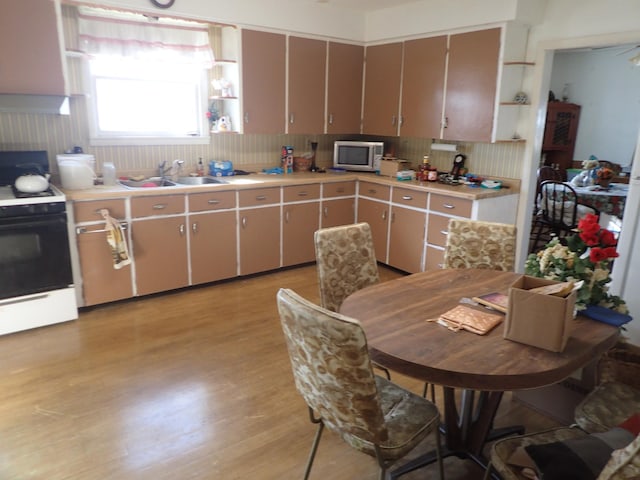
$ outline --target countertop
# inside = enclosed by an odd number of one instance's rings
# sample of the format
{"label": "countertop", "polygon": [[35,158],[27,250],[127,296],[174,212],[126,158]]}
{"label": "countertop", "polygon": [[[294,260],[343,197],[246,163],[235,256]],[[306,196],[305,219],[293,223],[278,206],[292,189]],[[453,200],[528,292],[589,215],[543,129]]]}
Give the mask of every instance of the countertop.
{"label": "countertop", "polygon": [[298,172],[285,175],[254,174],[237,176],[221,177],[226,183],[220,184],[190,185],[184,185],[165,187],[128,188],[121,185],[109,186],[97,185],[90,189],[78,190],[61,189],[65,194],[68,200],[77,201],[83,201],[108,198],[120,198],[132,196],[179,194],[213,191],[222,191],[318,183],[337,182],[352,180],[366,181],[384,185],[444,194],[473,200],[518,194],[521,181],[512,179],[501,179],[505,188],[497,189],[491,189],[461,185],[450,185],[434,182],[400,181],[394,178],[381,176],[371,173],[324,173]]}

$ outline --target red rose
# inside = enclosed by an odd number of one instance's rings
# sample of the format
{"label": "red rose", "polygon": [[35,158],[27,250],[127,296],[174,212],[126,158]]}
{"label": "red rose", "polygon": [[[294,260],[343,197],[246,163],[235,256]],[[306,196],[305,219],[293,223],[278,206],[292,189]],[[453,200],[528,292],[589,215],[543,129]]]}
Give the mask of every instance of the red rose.
{"label": "red rose", "polygon": [[597,235],[597,232],[592,233],[588,232],[583,232],[579,234],[580,239],[581,239],[587,246],[592,247],[600,245],[599,238]]}
{"label": "red rose", "polygon": [[606,229],[603,229],[600,233],[600,240],[602,245],[606,247],[613,246],[617,245],[617,240],[612,232]]}
{"label": "red rose", "polygon": [[604,249],[597,247],[593,247],[590,251],[590,259],[592,263],[597,263],[604,260],[608,258],[608,257]]}
{"label": "red rose", "polygon": [[603,251],[607,258],[615,258],[619,256],[619,255],[616,250],[615,247],[611,246],[604,248]]}
{"label": "red rose", "polygon": [[578,226],[579,229],[582,230],[586,228],[592,228],[596,225],[598,229],[599,227],[599,223],[598,225],[599,220],[597,215],[591,214],[587,214],[579,221]]}

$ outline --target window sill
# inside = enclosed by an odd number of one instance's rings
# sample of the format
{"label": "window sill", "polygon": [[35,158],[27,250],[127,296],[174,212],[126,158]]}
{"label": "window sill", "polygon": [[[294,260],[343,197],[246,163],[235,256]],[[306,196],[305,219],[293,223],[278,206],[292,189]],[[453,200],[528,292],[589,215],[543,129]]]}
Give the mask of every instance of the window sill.
{"label": "window sill", "polygon": [[106,138],[90,138],[90,146],[140,146],[163,145],[208,145],[210,142],[210,136],[200,137],[201,136],[194,137],[188,136],[190,137],[128,137]]}

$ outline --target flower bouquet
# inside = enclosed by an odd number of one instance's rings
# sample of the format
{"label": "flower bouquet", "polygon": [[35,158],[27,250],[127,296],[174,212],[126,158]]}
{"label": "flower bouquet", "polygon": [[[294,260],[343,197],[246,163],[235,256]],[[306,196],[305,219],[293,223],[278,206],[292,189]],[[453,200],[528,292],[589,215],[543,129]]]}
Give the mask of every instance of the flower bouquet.
{"label": "flower bouquet", "polygon": [[596,174],[597,179],[597,183],[604,188],[608,187],[610,183],[614,176],[614,171],[607,167],[604,167],[597,169]]}
{"label": "flower bouquet", "polygon": [[626,304],[619,296],[609,294],[611,260],[619,256],[616,250],[617,242],[612,232],[599,226],[597,216],[589,214],[579,221],[576,234],[566,237],[566,245],[562,244],[558,238],[554,238],[539,252],[530,254],[525,263],[525,273],[532,276],[544,278],[552,280],[582,282],[577,294],[576,305],[577,310],[583,310],[589,305],[595,305],[611,309],[621,313],[629,313]]}

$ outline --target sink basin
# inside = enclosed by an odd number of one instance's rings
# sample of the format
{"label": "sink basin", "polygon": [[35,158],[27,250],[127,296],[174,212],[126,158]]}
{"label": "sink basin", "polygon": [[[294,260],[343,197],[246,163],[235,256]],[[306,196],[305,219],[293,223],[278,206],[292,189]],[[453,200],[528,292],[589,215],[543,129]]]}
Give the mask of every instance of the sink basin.
{"label": "sink basin", "polygon": [[141,188],[148,188],[167,187],[176,186],[175,182],[159,177],[151,177],[140,181],[130,180],[124,180],[120,179],[119,182],[122,185],[128,188],[132,188],[136,189]]}
{"label": "sink basin", "polygon": [[194,177],[186,176],[184,177],[179,177],[176,181],[177,184],[188,185],[198,185],[221,184],[225,184],[229,182],[217,178],[205,176],[201,177]]}

